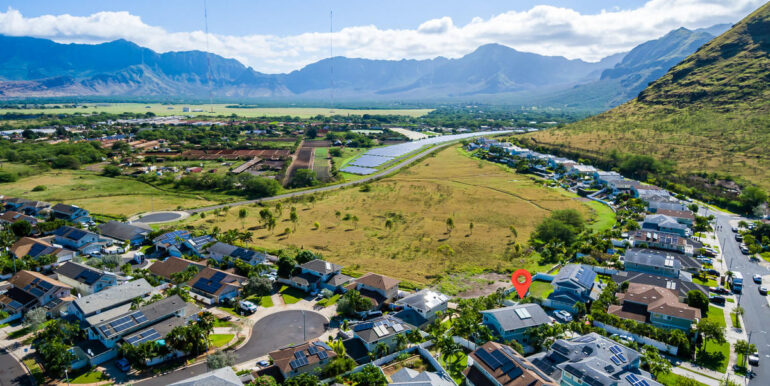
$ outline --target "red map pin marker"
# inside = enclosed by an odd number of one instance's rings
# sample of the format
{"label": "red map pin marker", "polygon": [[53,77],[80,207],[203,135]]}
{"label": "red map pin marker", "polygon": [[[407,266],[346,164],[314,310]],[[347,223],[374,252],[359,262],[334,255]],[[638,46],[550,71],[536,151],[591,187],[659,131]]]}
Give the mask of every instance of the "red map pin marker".
{"label": "red map pin marker", "polygon": [[531,274],[527,270],[523,269],[518,269],[512,274],[511,279],[513,285],[516,290],[518,295],[520,299],[523,299],[527,293],[532,281]]}

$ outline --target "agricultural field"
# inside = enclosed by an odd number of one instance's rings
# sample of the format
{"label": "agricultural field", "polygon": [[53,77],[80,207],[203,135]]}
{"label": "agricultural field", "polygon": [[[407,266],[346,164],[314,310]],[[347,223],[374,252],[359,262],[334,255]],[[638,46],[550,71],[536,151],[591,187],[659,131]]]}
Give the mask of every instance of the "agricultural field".
{"label": "agricultural field", "polygon": [[[516,174],[510,169],[499,165],[472,159],[457,145],[440,151],[395,175],[363,187],[354,187],[317,195],[315,201],[292,202],[284,200],[276,229],[269,231],[261,225],[258,207],[247,207],[247,218],[242,221],[234,210],[215,216],[194,216],[184,222],[206,227],[217,226],[221,229],[247,229],[254,232],[253,245],[273,249],[292,247],[307,248],[320,253],[329,260],[346,266],[351,273],[360,274],[370,271],[383,272],[398,278],[421,284],[428,284],[454,273],[487,269],[501,271],[515,268],[540,269],[535,258],[526,258],[509,261],[503,256],[515,241],[525,243],[538,223],[554,209],[576,208],[589,219],[599,218],[605,214],[560,190],[541,187],[528,176]],[[291,206],[296,207],[298,222],[288,220]],[[451,216],[455,228],[447,228],[447,220]],[[518,237],[514,238],[509,226],[517,228]]]}
{"label": "agricultural field", "polygon": [[[104,177],[86,170],[51,170],[35,176],[20,179],[16,182],[0,184],[0,194],[10,196],[19,196],[29,199],[57,202],[64,202],[82,207],[94,213],[105,214],[112,216],[128,216],[153,210],[173,210],[179,207],[186,208],[215,204],[214,200],[190,194],[177,193],[161,190],[147,184],[128,178],[114,178]],[[36,186],[43,186],[46,190],[32,191]]]}
{"label": "agricultural field", "polygon": [[[325,116],[338,115],[362,115],[366,114],[389,115],[400,115],[416,117],[428,114],[433,109],[334,109],[332,114],[329,108],[271,107],[237,108],[227,108],[228,104],[205,104],[201,105],[181,104],[151,104],[133,103],[91,104],[86,103],[83,107],[74,108],[16,109],[0,109],[0,114],[10,113],[45,114],[100,113],[120,114],[125,112],[136,113],[151,112],[159,116],[180,115],[207,116],[230,115],[234,114],[245,117],[273,117],[290,116],[304,118],[310,118],[319,115]],[[182,112],[183,107],[190,107],[190,112]],[[192,112],[193,109],[201,109],[203,112]]]}

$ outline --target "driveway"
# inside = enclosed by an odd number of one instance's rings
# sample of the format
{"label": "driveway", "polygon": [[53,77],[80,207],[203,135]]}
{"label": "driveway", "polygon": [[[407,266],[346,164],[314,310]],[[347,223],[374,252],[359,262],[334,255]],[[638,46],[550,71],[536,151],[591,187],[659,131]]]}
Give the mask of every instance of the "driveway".
{"label": "driveway", "polygon": [[[244,362],[261,357],[279,348],[294,344],[298,344],[317,337],[325,332],[328,319],[319,313],[303,310],[290,310],[277,312],[266,316],[257,321],[253,327],[251,336],[245,345],[236,351],[237,357],[236,362]],[[189,378],[207,372],[206,362],[183,369],[178,370],[168,374],[143,381],[135,382],[144,386],[163,386]]]}

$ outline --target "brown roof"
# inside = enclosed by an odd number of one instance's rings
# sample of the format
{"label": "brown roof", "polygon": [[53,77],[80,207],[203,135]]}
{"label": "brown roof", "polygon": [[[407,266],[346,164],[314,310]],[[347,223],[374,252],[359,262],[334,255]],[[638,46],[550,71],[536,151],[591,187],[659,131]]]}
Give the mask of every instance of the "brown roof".
{"label": "brown roof", "polygon": [[170,279],[172,274],[184,271],[186,269],[191,265],[195,265],[202,269],[207,266],[204,263],[196,262],[176,257],[168,257],[165,261],[153,263],[148,269],[153,274],[162,277],[166,279]]}
{"label": "brown roof", "polygon": [[[212,295],[218,296],[234,287],[239,288],[241,287],[241,283],[246,281],[248,279],[245,277],[209,267],[205,267],[195,276],[191,280],[187,282],[188,285],[194,288],[195,283],[202,279],[209,279],[217,273],[221,273],[225,275],[219,282],[221,285]],[[211,284],[211,281],[207,282]]]}
{"label": "brown roof", "polygon": [[20,258],[28,255],[31,249],[35,244],[39,244],[43,245],[47,247],[55,248],[51,254],[55,254],[59,253],[63,249],[54,247],[48,242],[42,239],[36,239],[28,237],[23,237],[11,246],[10,251],[16,256]]}
{"label": "brown roof", "polygon": [[12,284],[16,287],[21,289],[26,290],[25,287],[31,285],[36,279],[47,282],[52,285],[67,289],[72,289],[72,287],[61,282],[55,279],[53,279],[38,272],[25,270],[22,270],[15,274],[9,281]]}
{"label": "brown roof", "polygon": [[658,209],[655,214],[661,214],[670,216],[676,218],[683,218],[685,219],[694,220],[694,214],[688,211],[673,210],[665,209]]}
{"label": "brown roof", "polygon": [[322,346],[315,343],[319,341],[311,341],[302,344],[285,348],[271,352],[269,356],[273,359],[275,366],[279,368],[284,375],[292,371],[291,362],[297,359],[295,353],[303,352],[307,360],[308,364],[297,368],[302,372],[303,367],[311,368],[321,360],[317,354],[310,355],[308,349],[312,346],[318,352],[325,351],[329,360],[333,360],[336,356],[336,353],[332,350],[327,350]]}
{"label": "brown roof", "polygon": [[[647,305],[647,312],[653,312],[674,317],[691,320],[700,319],[701,315],[701,310],[679,302],[678,294],[675,291],[664,288],[651,285],[636,283],[631,283],[625,293],[619,293],[617,297],[619,301],[624,302],[627,300],[634,303]],[[623,314],[628,313],[628,308],[624,309],[620,309],[616,306],[610,308],[607,312],[624,318]],[[635,316],[628,318],[638,320]]]}
{"label": "brown roof", "polygon": [[[504,386],[532,386],[549,385],[556,386],[557,384],[533,365],[533,364],[509,347],[496,342],[488,342],[470,354],[474,364],[478,364],[488,374],[495,378],[498,383]],[[522,374],[512,379],[507,375],[511,372],[503,372],[503,366],[500,366],[493,370],[478,354],[481,349],[492,355],[493,351],[498,351],[508,359],[512,361],[515,366],[522,370]],[[474,370],[470,367],[465,370],[466,376]]]}
{"label": "brown roof", "polygon": [[356,278],[356,282],[369,287],[379,289],[386,291],[390,289],[399,285],[400,281],[389,277],[377,274],[371,273],[367,273],[367,274],[357,279]]}
{"label": "brown roof", "polygon": [[35,218],[15,211],[7,211],[7,212],[0,214],[0,220],[10,223],[15,223],[15,222],[24,220],[33,225],[39,221]]}

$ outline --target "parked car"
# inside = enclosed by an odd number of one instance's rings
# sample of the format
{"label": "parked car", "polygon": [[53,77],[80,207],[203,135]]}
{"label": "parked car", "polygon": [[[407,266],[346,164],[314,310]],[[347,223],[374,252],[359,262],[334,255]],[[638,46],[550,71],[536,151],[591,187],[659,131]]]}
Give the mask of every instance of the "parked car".
{"label": "parked car", "polygon": [[736,233],[735,236],[735,240],[740,242],[743,241],[743,237],[740,233]]}
{"label": "parked car", "polygon": [[554,317],[558,320],[562,322],[567,323],[572,322],[573,318],[571,314],[563,310],[558,310],[554,312]]}
{"label": "parked car", "polygon": [[753,275],[753,281],[758,284],[762,284],[762,276],[758,274],[754,274],[756,275]]}
{"label": "parked car", "polygon": [[723,287],[720,286],[716,287],[710,287],[709,290],[711,292],[722,295],[727,295],[730,293],[728,289],[727,289]]}
{"label": "parked car", "polygon": [[759,287],[759,291],[761,295],[767,295],[768,289],[765,285]]}
{"label": "parked car", "polygon": [[737,233],[738,231],[738,227],[734,226],[732,226],[732,232]]}
{"label": "parked car", "polygon": [[258,307],[253,303],[251,301],[245,300],[241,300],[239,303],[239,307],[243,310],[247,312],[253,313],[257,311]]}
{"label": "parked car", "polygon": [[717,296],[713,295],[709,297],[709,301],[712,303],[719,305],[723,305],[726,303],[726,299],[722,296]]}
{"label": "parked car", "polygon": [[740,247],[741,252],[746,255],[750,254],[749,253],[749,250],[745,244],[741,244]]}
{"label": "parked car", "polygon": [[266,367],[270,365],[269,361],[265,360],[263,360],[258,362],[257,361],[257,365],[261,366],[262,367]]}
{"label": "parked car", "polygon": [[759,366],[759,356],[757,352],[756,352],[748,356],[748,363],[752,366]]}
{"label": "parked car", "polygon": [[130,371],[130,365],[129,361],[125,358],[121,358],[115,362],[116,367],[121,371],[125,373],[126,372]]}
{"label": "parked car", "polygon": [[709,258],[704,257],[700,257],[696,260],[702,264],[711,265],[713,265],[713,260]]}
{"label": "parked car", "polygon": [[720,272],[714,269],[708,269],[706,272],[707,274],[712,275],[718,277],[720,276]]}

